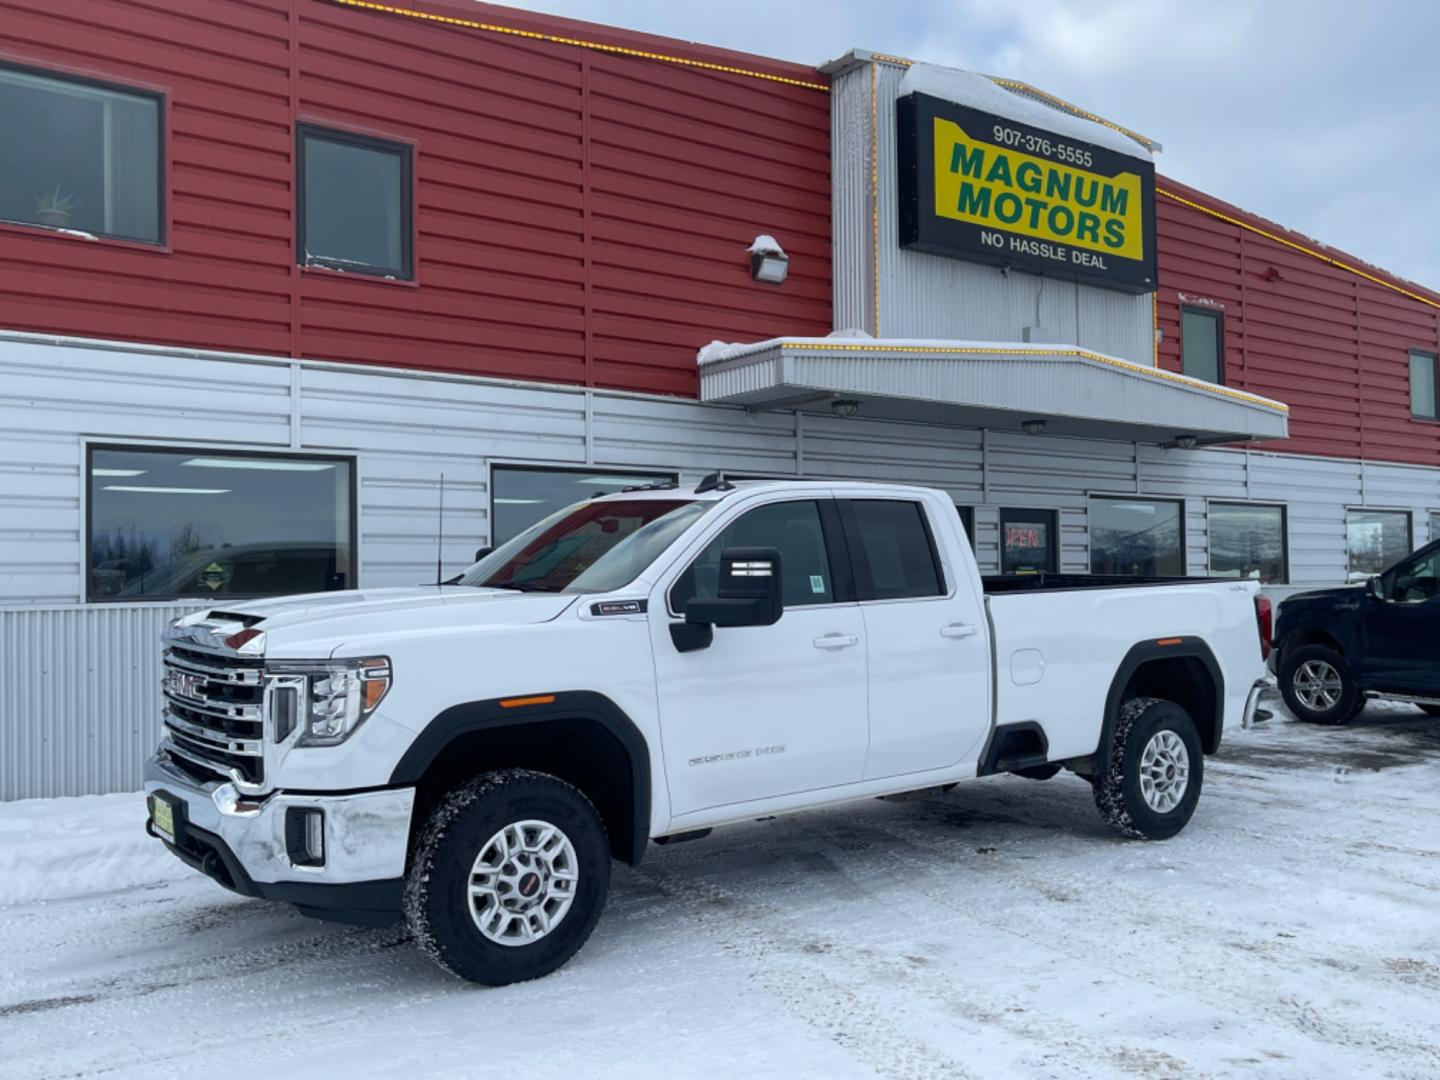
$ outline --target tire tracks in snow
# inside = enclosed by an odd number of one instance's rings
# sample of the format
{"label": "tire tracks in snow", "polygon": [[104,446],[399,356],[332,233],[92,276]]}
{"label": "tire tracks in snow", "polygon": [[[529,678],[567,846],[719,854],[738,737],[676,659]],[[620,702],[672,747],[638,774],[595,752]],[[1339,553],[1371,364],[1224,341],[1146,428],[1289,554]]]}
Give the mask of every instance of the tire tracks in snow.
{"label": "tire tracks in snow", "polygon": [[[669,877],[647,868],[633,873],[677,904],[730,955],[748,965],[751,977],[795,1017],[821,1031],[878,1074],[903,1080],[948,1077],[983,1077],[1043,1069],[1046,1075],[1096,1076],[1094,1056],[1108,1060],[1116,1073],[1180,1079],[1193,1075],[1179,1060],[1146,1047],[1103,1039],[1051,1015],[1032,1021],[1020,999],[1000,1004],[977,990],[967,990],[923,957],[883,955],[870,947],[841,942],[808,928],[798,937],[783,911],[769,904],[741,898],[704,879],[704,869],[691,862],[680,867],[683,876]],[[906,1033],[895,1017],[872,1005],[876,987],[903,985],[907,998],[921,997],[952,1023],[957,1016],[968,1026],[962,1037],[982,1066],[977,1074],[920,1036]]]}
{"label": "tire tracks in snow", "polygon": [[[999,922],[957,899],[953,881],[936,882],[935,862],[949,856],[973,855],[967,842],[941,839],[939,850],[917,845],[912,836],[878,821],[874,826],[882,836],[880,859],[888,862],[892,875],[905,874],[904,890],[920,892],[927,901],[983,924],[998,933],[1017,935],[1037,948],[1063,952],[1079,965],[1104,968],[1123,981],[1146,983],[1161,993],[1181,995],[1229,1015],[1239,1004],[1290,1029],[1293,1033],[1351,1051],[1386,1054],[1391,1059],[1427,1063],[1408,1075],[1432,1077],[1440,1073],[1440,1048],[1402,1017],[1391,1017],[1386,1025],[1358,1023],[1297,995],[1272,995],[1267,987],[1257,987],[1249,966],[1226,964],[1224,951],[1214,949],[1217,925],[1195,920],[1182,911],[1168,907],[1162,915],[1173,926],[1165,932],[1168,944],[1182,954],[1181,981],[1147,976],[1157,958],[1149,943],[1095,929],[1095,918],[1156,927],[1153,898],[1137,896],[1122,883],[1110,882],[1104,913],[1095,913],[1085,902],[1091,895],[1066,893],[1055,879],[1028,874],[1002,861],[986,872],[1045,897],[1052,905],[1014,905]],[[1313,972],[1316,966],[1365,982],[1385,982],[1385,975],[1342,965],[1327,955],[1303,954],[1292,940],[1280,939],[1260,951],[1269,962],[1285,962],[1297,979]],[[1373,1068],[1374,1060],[1362,1057],[1354,1062],[1357,1071]],[[1064,905],[1061,919],[1046,918],[1060,903]],[[1284,957],[1286,952],[1298,954],[1302,964]],[[910,851],[916,858],[900,858],[898,851]]]}

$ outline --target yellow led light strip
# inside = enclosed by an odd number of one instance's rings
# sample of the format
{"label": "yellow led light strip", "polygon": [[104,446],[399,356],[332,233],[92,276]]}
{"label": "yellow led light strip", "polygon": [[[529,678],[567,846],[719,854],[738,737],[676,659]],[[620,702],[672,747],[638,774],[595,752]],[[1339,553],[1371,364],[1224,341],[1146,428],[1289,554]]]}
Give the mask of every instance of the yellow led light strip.
{"label": "yellow led light strip", "polygon": [[1207,383],[1160,369],[1152,368],[1078,348],[1053,349],[994,347],[888,345],[879,343],[851,344],[782,342],[783,349],[864,352],[869,353],[952,354],[975,355],[1029,356],[1059,359],[1074,357],[1093,361],[1140,374],[1173,382],[1203,393],[1224,396],[1254,404],[1279,412],[1288,413],[1288,405],[1262,397]]}
{"label": "yellow led light strip", "polygon": [[872,226],[872,281],[874,320],[873,334],[877,337],[881,334],[880,254],[879,225],[878,106],[878,69],[872,64],[870,68],[871,73],[870,122],[870,134]]}
{"label": "yellow led light strip", "polygon": [[1157,187],[1156,193],[1191,208],[1302,253],[1431,307],[1440,309],[1440,302],[1416,293],[1356,267],[1333,258],[1322,253],[1168,191]]}
{"label": "yellow led light strip", "polygon": [[608,53],[664,62],[705,70],[737,75],[829,93],[828,83],[815,83],[759,71],[581,39],[566,37],[431,13],[363,0],[329,0],[338,5],[416,19],[421,21],[599,51]]}
{"label": "yellow led light strip", "polygon": [[[985,76],[998,85],[1011,90],[1034,95],[1071,114],[1095,122],[1112,129],[1153,150],[1155,145],[1154,140],[1107,120],[1057,96],[1019,80],[1014,80],[993,76]],[[872,61],[908,68],[916,62],[910,59],[887,54],[871,53]]]}
{"label": "yellow led light strip", "polygon": [[992,76],[988,76],[996,84],[1011,90],[1035,96],[1071,114],[1108,127],[1153,150],[1155,141],[1141,134],[1105,119],[1065,100],[1022,81]]}

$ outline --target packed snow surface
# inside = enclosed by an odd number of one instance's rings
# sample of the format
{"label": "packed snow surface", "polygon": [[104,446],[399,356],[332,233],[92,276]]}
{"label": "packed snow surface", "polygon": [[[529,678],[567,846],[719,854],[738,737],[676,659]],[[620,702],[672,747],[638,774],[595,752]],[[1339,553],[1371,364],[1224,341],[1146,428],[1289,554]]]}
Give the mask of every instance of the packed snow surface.
{"label": "packed snow surface", "polygon": [[46,1077],[523,1077],[941,1078],[1427,1078],[1440,1076],[1440,726],[1409,707],[1374,707],[1349,728],[1322,729],[1276,720],[1234,735],[1207,765],[1205,793],[1190,828],[1167,844],[1120,841],[1098,818],[1087,784],[1067,774],[1046,783],[1001,777],[899,802],[866,802],[718,831],[706,841],[652,849],[640,869],[616,867],[610,906],[585,950],[559,973],[534,983],[489,990],[460,983],[422,957],[402,930],[363,930],[310,922],[287,907],[237,898],[185,868],[142,834],[143,802],[134,795],[0,805],[0,1075],[7,1080]]}
{"label": "packed snow surface", "polygon": [[916,62],[909,67],[900,84],[899,97],[918,92],[980,110],[1061,135],[1065,135],[1133,157],[1152,159],[1153,155],[1144,145],[1110,127],[1079,117],[1008,90],[985,75],[969,71]]}

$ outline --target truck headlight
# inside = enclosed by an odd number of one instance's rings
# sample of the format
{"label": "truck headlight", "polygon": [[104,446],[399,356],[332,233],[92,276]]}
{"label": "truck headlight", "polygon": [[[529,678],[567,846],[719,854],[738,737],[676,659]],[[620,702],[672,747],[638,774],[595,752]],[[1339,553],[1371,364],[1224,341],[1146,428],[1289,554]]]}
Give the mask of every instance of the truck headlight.
{"label": "truck headlight", "polygon": [[379,705],[389,690],[392,678],[390,661],[382,656],[372,658],[309,662],[275,662],[267,668],[278,674],[304,674],[308,681],[306,704],[296,745],[301,746],[332,746],[344,742]]}

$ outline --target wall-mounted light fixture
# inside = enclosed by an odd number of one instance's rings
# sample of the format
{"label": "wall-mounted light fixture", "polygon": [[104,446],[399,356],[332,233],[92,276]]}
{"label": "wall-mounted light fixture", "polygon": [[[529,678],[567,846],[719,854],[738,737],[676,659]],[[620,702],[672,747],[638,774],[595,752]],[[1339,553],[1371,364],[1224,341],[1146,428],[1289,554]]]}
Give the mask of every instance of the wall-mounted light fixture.
{"label": "wall-mounted light fixture", "polygon": [[859,402],[853,399],[838,399],[831,402],[831,410],[833,415],[842,418],[850,418],[855,416],[859,409]]}
{"label": "wall-mounted light fixture", "polygon": [[1043,434],[1046,429],[1046,421],[1042,419],[1027,420],[1022,422],[1021,426],[1026,435],[1037,436]]}
{"label": "wall-mounted light fixture", "polygon": [[756,237],[748,249],[751,257],[751,272],[753,280],[764,283],[781,284],[786,280],[788,273],[788,257],[774,237],[763,234]]}

